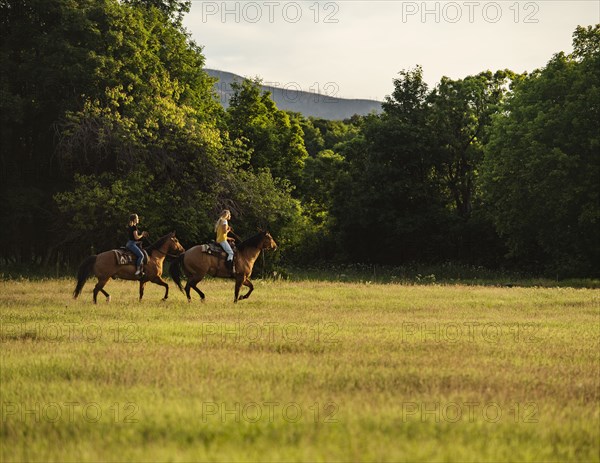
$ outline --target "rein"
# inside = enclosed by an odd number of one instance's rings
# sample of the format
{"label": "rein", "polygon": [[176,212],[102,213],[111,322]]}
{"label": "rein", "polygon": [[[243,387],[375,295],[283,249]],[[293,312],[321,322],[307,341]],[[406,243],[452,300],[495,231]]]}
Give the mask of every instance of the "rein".
{"label": "rein", "polygon": [[152,251],[156,251],[166,256],[167,257],[175,258],[179,257],[179,253],[178,255],[170,254],[166,252],[164,252],[159,249],[154,249],[149,253],[152,253]]}
{"label": "rein", "polygon": [[153,251],[156,251],[162,254],[167,257],[175,258],[179,257],[180,254],[176,255],[170,254],[161,250],[162,249],[157,248],[153,248],[148,254],[150,257]]}

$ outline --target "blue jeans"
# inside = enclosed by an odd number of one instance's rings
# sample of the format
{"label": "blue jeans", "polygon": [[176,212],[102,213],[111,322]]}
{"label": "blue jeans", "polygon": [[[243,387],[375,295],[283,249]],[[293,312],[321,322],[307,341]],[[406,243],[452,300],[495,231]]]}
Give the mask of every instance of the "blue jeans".
{"label": "blue jeans", "polygon": [[233,260],[234,254],[234,253],[228,241],[226,239],[225,241],[219,242],[220,245],[228,255],[227,260],[228,261]]}
{"label": "blue jeans", "polygon": [[139,268],[142,264],[142,260],[143,262],[144,255],[142,251],[138,246],[136,241],[132,240],[129,240],[126,245],[126,248],[135,254],[137,258],[136,264]]}

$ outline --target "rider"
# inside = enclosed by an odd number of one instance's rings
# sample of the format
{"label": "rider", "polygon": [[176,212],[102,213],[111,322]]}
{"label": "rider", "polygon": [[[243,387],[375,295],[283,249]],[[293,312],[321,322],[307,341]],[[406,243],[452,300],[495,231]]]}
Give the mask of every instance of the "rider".
{"label": "rider", "polygon": [[231,246],[227,240],[228,233],[232,230],[228,223],[231,218],[231,214],[229,210],[226,209],[221,212],[219,217],[215,224],[214,229],[216,233],[216,241],[224,250],[227,254],[226,266],[229,271],[233,273],[233,261],[234,253]]}
{"label": "rider", "polygon": [[134,276],[142,276],[142,263],[144,255],[139,246],[139,243],[142,238],[148,236],[148,231],[139,232],[137,226],[139,222],[139,218],[137,214],[131,214],[129,218],[128,231],[128,240],[126,246],[126,248],[136,255],[137,258],[136,263],[137,269]]}

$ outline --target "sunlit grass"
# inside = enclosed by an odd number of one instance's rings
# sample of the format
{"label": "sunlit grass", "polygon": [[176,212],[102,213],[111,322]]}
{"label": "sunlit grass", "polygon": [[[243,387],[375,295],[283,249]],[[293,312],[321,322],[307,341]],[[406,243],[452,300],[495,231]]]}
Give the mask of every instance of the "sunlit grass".
{"label": "sunlit grass", "polygon": [[137,285],[113,280],[107,287],[113,302],[92,305],[90,281],[78,301],[71,300],[73,280],[21,281],[0,282],[0,389],[2,406],[1,461],[51,460],[56,461],[358,461],[598,461],[600,448],[599,375],[600,307],[597,289],[523,288],[356,283],[256,281],[252,298],[233,305],[233,282],[209,280],[200,284],[208,299],[203,305],[195,295],[190,305],[171,283],[171,299],[161,303],[162,288],[148,284],[142,304],[137,301]]}

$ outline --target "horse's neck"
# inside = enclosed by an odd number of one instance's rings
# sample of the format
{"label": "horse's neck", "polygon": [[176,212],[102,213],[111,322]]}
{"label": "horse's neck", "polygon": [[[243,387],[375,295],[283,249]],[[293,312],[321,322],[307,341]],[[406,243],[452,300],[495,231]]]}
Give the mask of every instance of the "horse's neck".
{"label": "horse's neck", "polygon": [[246,261],[250,264],[251,268],[252,267],[254,263],[260,254],[261,250],[263,249],[259,248],[250,247],[241,251],[241,253]]}
{"label": "horse's neck", "polygon": [[169,245],[165,244],[159,249],[153,249],[150,253],[150,257],[158,259],[160,261],[164,260],[167,254],[168,250],[168,246]]}

